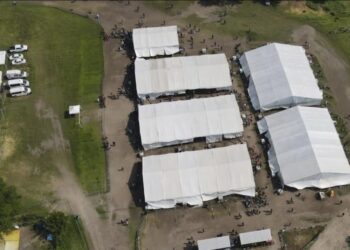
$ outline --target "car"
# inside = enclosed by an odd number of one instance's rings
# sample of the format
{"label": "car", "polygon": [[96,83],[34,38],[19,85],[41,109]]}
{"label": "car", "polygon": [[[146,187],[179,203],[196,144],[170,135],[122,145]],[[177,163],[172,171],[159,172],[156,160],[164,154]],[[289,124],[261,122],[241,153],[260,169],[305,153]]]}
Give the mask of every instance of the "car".
{"label": "car", "polygon": [[11,53],[18,52],[23,52],[28,50],[28,46],[23,44],[16,44],[12,46],[11,46],[8,51]]}
{"label": "car", "polygon": [[26,59],[22,58],[23,59],[17,58],[19,59],[15,59],[11,61],[12,65],[16,65],[25,64],[26,63]]}
{"label": "car", "polygon": [[18,69],[14,69],[10,70],[7,70],[6,73],[6,78],[9,80],[13,79],[26,78],[28,77],[28,73],[26,71],[16,70]]}
{"label": "car", "polygon": [[31,89],[28,87],[20,86],[18,87],[10,88],[9,93],[9,95],[13,97],[22,96],[30,95],[31,93]]}
{"label": "car", "polygon": [[11,88],[21,86],[29,87],[30,85],[29,81],[25,79],[14,79],[12,80],[8,80],[6,85],[7,85],[8,88]]}
{"label": "car", "polygon": [[9,58],[10,60],[19,59],[23,59],[24,58],[23,54],[17,53],[10,55]]}

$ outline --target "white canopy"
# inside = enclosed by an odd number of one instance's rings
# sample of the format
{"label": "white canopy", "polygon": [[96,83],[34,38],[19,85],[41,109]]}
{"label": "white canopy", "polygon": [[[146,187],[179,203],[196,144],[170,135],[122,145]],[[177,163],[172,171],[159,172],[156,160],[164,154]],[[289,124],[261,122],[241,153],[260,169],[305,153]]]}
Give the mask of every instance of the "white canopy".
{"label": "white canopy", "polygon": [[0,65],[4,65],[6,61],[6,51],[0,51]]}
{"label": "white canopy", "polygon": [[147,95],[152,98],[155,98],[162,95],[171,95],[184,93],[186,90],[205,89],[232,89],[232,85],[228,63],[225,54],[214,54],[210,55],[176,57],[146,60],[142,59],[137,59],[135,62],[135,69],[137,93],[140,98],[145,99]]}
{"label": "white canopy", "polygon": [[143,105],[139,105],[138,109],[140,132],[142,144],[145,150],[153,148],[192,142],[196,138],[205,137],[208,143],[222,140],[222,135],[226,138],[234,138],[242,135],[243,131],[243,123],[240,114],[239,108],[234,95],[226,95],[222,96],[194,99],[182,101],[166,102],[155,104]]}
{"label": "white canopy", "polygon": [[139,28],[133,29],[133,42],[135,53],[137,57],[153,57],[159,55],[171,55],[176,53],[180,51],[179,46],[179,42],[177,30],[177,26],[162,26],[164,27],[159,27]]}
{"label": "white canopy", "polygon": [[242,233],[239,234],[240,242],[242,246],[250,244],[265,242],[271,242],[272,240],[271,230],[269,229],[265,229],[263,230],[252,231],[248,232]]}
{"label": "white canopy", "polygon": [[207,239],[199,240],[197,242],[198,246],[198,250],[211,250],[226,249],[230,249],[231,245],[230,238],[229,236],[222,236],[220,237],[216,237]]}
{"label": "white canopy", "polygon": [[327,109],[323,108],[305,107],[298,106],[267,116],[258,123],[260,133],[265,133],[271,145],[271,147],[268,153],[269,159],[269,164],[273,174],[278,172],[284,184],[298,189],[302,189],[308,187],[327,188],[329,187],[350,184],[350,167],[333,122]]}
{"label": "white canopy", "polygon": [[143,158],[143,179],[145,199],[147,204],[146,209],[162,209],[175,207],[177,203],[188,204],[194,206],[200,206],[206,201],[232,194],[237,194],[251,196],[255,196],[255,184],[251,162],[246,144],[238,144],[225,147],[204,150],[149,156]]}
{"label": "white canopy", "polygon": [[253,107],[257,110],[267,110],[279,108],[286,108],[300,104],[308,106],[320,105],[322,98],[322,93],[318,86],[317,81],[310,66],[304,50],[301,46],[288,45],[286,44],[273,43],[244,53],[240,60],[243,71],[249,82],[248,92],[250,96]]}
{"label": "white canopy", "polygon": [[81,114],[80,113],[80,109],[81,109],[80,105],[72,105],[74,106],[69,106],[69,115]]}

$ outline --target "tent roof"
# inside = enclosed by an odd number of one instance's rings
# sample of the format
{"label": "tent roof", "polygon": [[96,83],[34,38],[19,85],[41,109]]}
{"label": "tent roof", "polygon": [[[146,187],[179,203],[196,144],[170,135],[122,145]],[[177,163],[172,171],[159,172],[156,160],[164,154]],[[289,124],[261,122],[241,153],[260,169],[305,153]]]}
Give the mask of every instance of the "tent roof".
{"label": "tent roof", "polygon": [[148,156],[143,158],[143,178],[145,199],[149,209],[169,208],[175,207],[176,203],[186,203],[192,205],[202,205],[203,201],[214,199],[221,195],[222,196],[236,193],[244,195],[255,196],[255,185],[251,162],[246,144],[238,144],[225,147],[187,152]]}
{"label": "tent roof", "polygon": [[262,242],[267,242],[272,241],[271,229],[265,229],[264,230],[252,231],[250,232],[240,233],[239,236],[241,244],[241,245],[245,245]]}
{"label": "tent roof", "polygon": [[170,55],[179,52],[179,42],[177,30],[177,26],[164,26],[160,27],[137,28],[133,29],[133,39],[134,49],[137,57],[152,57],[158,55]]}
{"label": "tent roof", "polygon": [[80,113],[81,107],[80,105],[71,105],[73,106],[69,106],[69,115],[73,115],[78,114]]}
{"label": "tent roof", "polygon": [[0,51],[0,65],[4,65],[6,61],[6,51]]}
{"label": "tent roof", "polygon": [[176,141],[182,141],[202,137],[215,136],[229,134],[243,133],[243,123],[240,114],[239,108],[234,95],[225,95],[214,97],[193,99],[189,100],[157,103],[159,104],[139,105],[138,108],[140,131],[142,144],[166,143]]}
{"label": "tent roof", "polygon": [[4,239],[0,239],[0,249],[3,250],[18,250],[19,248],[20,235],[20,231],[21,230],[17,229],[7,234],[2,235]]}
{"label": "tent roof", "polygon": [[297,104],[307,104],[310,99],[322,100],[322,93],[319,88],[317,82],[303,48],[299,46],[275,43],[272,43],[244,53],[240,60],[244,72],[246,76],[251,78],[250,84],[254,84],[255,89],[254,93],[249,93],[252,99],[252,103],[257,102],[254,108],[264,110],[276,108],[293,106]]}
{"label": "tent roof", "polygon": [[[286,110],[267,116],[262,120],[258,122],[259,129],[261,133],[268,131],[267,136],[272,144],[272,148],[270,156],[270,167],[275,168],[277,173],[279,171],[285,184],[299,189],[309,186],[323,188],[340,185],[350,184],[350,167],[332,119],[326,108],[304,107],[298,106],[293,108]],[[274,157],[276,160],[275,167],[273,161]]]}
{"label": "tent roof", "polygon": [[198,246],[198,250],[213,250],[230,248],[231,246],[230,237],[228,236],[224,236],[220,237],[216,237],[207,239],[199,240],[197,242]]}
{"label": "tent roof", "polygon": [[182,57],[176,57],[156,59],[147,60],[141,59],[137,59],[135,63],[136,86],[138,95],[149,95],[156,94],[161,95],[165,93],[197,89],[206,89],[231,88],[232,86],[228,62],[224,54],[213,54],[211,55],[190,56]]}

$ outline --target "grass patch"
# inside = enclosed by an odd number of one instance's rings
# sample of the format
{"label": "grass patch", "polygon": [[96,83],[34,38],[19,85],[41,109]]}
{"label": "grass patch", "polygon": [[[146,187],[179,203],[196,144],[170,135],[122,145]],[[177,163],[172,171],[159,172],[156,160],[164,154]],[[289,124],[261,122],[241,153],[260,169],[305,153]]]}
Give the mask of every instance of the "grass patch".
{"label": "grass patch", "polygon": [[322,231],[323,231],[325,227],[323,226],[314,226],[316,227],[312,227],[304,229],[296,229],[282,232],[280,236],[282,237],[283,242],[287,249],[305,249],[311,245]]}
{"label": "grass patch", "polygon": [[[0,48],[5,49],[14,43],[24,43],[29,45],[29,51],[25,54],[28,64],[17,68],[28,70],[33,94],[27,97],[13,99],[5,98],[5,119],[0,119],[0,147],[2,151],[8,149],[5,142],[11,142],[11,152],[7,152],[6,157],[1,157],[0,175],[8,182],[15,184],[21,193],[28,201],[28,208],[38,204],[45,203],[48,196],[52,196],[48,187],[51,176],[57,174],[57,167],[63,164],[74,165],[74,169],[83,188],[89,193],[105,192],[106,188],[105,157],[104,152],[100,145],[101,129],[101,121],[96,112],[98,108],[94,102],[100,93],[103,70],[103,55],[102,50],[101,27],[89,19],[75,15],[53,8],[24,4],[12,6],[10,2],[0,2]],[[65,119],[64,114],[68,106],[74,104],[82,104],[82,126],[78,125],[77,119]],[[71,150],[67,150],[68,143]]]}
{"label": "grass patch", "polygon": [[87,250],[88,248],[87,241],[84,234],[83,227],[80,220],[72,216],[68,216],[67,223],[63,231],[61,236],[61,240],[59,241],[57,246],[57,250],[72,250],[70,249],[79,250]]}
{"label": "grass patch", "polygon": [[134,250],[138,249],[137,247],[138,235],[138,231],[142,224],[142,216],[141,218],[142,208],[132,207],[129,209],[130,215],[128,228],[129,232],[129,235],[130,249]]}
{"label": "grass patch", "polygon": [[182,11],[183,11],[190,5],[195,1],[193,0],[189,0],[183,1],[185,0],[176,1],[172,0],[168,1],[163,0],[159,0],[157,1],[145,1],[145,5],[153,8],[165,13],[169,15],[176,15]]}

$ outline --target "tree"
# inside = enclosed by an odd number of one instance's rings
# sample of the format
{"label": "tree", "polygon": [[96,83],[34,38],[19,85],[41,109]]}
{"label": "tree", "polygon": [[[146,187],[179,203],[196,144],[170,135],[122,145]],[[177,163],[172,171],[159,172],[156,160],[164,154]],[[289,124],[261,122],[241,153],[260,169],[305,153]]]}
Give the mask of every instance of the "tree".
{"label": "tree", "polygon": [[16,219],[15,217],[18,213],[19,209],[20,197],[17,193],[15,187],[11,186],[8,186],[0,177],[0,234],[2,233],[6,233],[10,232],[13,228],[14,224],[16,223]]}

